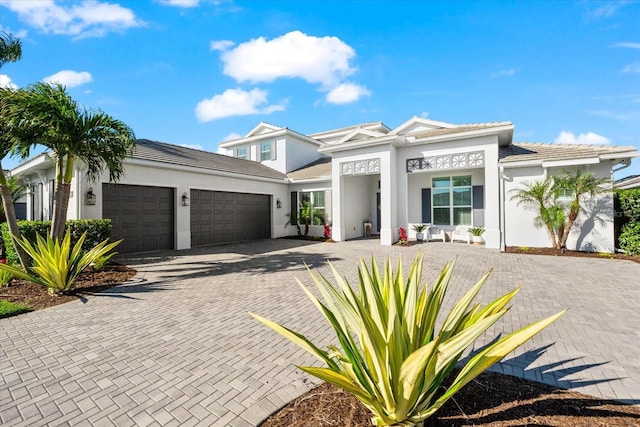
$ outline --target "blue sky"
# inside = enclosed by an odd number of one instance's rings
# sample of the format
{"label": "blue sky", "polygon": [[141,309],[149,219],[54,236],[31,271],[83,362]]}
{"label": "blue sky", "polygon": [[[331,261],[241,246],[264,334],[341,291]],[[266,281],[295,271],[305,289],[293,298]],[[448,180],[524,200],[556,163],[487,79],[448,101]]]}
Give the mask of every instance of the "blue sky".
{"label": "blue sky", "polygon": [[[640,148],[640,1],[516,1],[439,2],[403,1],[260,1],[164,0],[108,1],[0,0],[0,29],[22,39],[23,59],[2,67],[1,84],[21,87],[40,80],[65,83],[70,94],[87,108],[98,108],[130,125],[138,137],[215,151],[221,141],[244,135],[261,121],[309,133],[370,121],[382,121],[392,129],[415,115],[452,123],[464,123],[507,120],[515,123],[515,141],[631,145]],[[639,159],[616,177],[640,173]],[[13,167],[18,161],[4,160],[3,167]]]}

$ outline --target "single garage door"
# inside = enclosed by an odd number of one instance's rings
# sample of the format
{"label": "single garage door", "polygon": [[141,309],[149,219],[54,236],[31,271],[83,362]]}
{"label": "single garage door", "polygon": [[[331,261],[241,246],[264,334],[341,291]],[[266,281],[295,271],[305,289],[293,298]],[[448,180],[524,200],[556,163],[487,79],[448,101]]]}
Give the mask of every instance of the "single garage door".
{"label": "single garage door", "polygon": [[267,195],[227,192],[196,190],[191,190],[191,247],[198,246],[254,240],[271,237],[271,196]]}
{"label": "single garage door", "polygon": [[112,240],[125,239],[116,249],[120,253],[128,253],[141,252],[164,249],[174,249],[174,189],[165,187],[141,186],[117,184],[103,184],[103,208],[102,217],[112,219]]}

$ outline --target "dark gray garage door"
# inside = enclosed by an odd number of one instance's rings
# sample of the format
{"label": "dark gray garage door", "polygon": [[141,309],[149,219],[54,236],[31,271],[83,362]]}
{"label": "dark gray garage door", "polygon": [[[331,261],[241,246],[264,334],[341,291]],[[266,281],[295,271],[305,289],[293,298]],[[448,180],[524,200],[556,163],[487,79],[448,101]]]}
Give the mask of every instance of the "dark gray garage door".
{"label": "dark gray garage door", "polygon": [[191,246],[197,246],[253,240],[271,237],[271,197],[267,195],[213,191],[191,190]]}
{"label": "dark gray garage door", "polygon": [[117,184],[103,184],[103,218],[110,218],[112,222],[112,240],[125,239],[116,249],[120,253],[131,253],[174,248],[174,189],[163,187],[140,186]]}

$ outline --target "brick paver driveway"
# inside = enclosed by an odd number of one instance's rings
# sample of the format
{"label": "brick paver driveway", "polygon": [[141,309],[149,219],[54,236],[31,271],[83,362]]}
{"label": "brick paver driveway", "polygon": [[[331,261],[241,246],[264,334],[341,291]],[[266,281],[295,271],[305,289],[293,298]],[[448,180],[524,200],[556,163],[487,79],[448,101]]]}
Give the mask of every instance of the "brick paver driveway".
{"label": "brick paver driveway", "polygon": [[309,284],[304,262],[328,275],[327,258],[354,283],[356,261],[360,256],[395,259],[401,254],[406,265],[419,250],[426,255],[425,276],[430,282],[446,260],[459,257],[450,298],[457,297],[491,267],[495,270],[484,291],[484,300],[521,284],[523,288],[512,310],[496,328],[496,334],[569,307],[570,312],[506,360],[498,370],[597,395],[640,405],[640,315],[640,264],[606,259],[548,257],[506,254],[460,243],[428,243],[407,248],[379,246],[377,241],[355,241],[336,244],[277,240],[147,255],[126,260],[140,272],[133,283],[57,307],[0,320],[0,425],[186,425],[255,425],[280,406],[312,387],[314,382],[291,365],[313,363],[313,358],[248,317],[249,310],[290,325],[323,345],[330,342],[331,333],[294,281],[294,276]]}

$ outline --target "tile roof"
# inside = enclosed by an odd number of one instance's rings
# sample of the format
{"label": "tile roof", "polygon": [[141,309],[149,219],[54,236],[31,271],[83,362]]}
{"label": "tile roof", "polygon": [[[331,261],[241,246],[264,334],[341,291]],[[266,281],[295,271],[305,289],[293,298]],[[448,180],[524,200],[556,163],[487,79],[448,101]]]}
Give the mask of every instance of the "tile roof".
{"label": "tile roof", "polygon": [[418,138],[424,138],[466,132],[470,131],[486,129],[495,127],[510,126],[513,124],[507,120],[502,122],[473,123],[460,125],[450,128],[440,128],[420,131],[406,135],[408,136]]}
{"label": "tile roof", "polygon": [[290,179],[297,180],[313,179],[329,177],[330,178],[332,174],[332,165],[330,157],[325,157],[304,166],[296,170],[289,173],[288,176]]}
{"label": "tile roof", "polygon": [[500,147],[499,156],[500,163],[539,160],[566,160],[582,158],[591,158],[606,154],[627,153],[636,151],[636,147],[626,146],[617,146],[574,144],[562,144],[517,142],[505,147]]}
{"label": "tile roof", "polygon": [[208,152],[145,139],[138,139],[135,151],[132,157],[138,159],[147,160],[164,163],[174,164],[230,173],[266,178],[281,179],[285,179],[286,175],[258,162]]}
{"label": "tile roof", "polygon": [[327,130],[309,134],[307,136],[314,138],[321,135],[326,134],[344,132],[350,131],[356,129],[366,129],[372,127],[381,127],[388,128],[383,122],[379,121],[375,122],[368,122],[349,126],[345,127]]}

